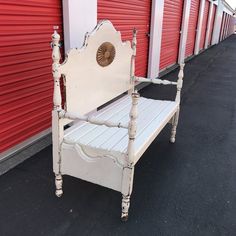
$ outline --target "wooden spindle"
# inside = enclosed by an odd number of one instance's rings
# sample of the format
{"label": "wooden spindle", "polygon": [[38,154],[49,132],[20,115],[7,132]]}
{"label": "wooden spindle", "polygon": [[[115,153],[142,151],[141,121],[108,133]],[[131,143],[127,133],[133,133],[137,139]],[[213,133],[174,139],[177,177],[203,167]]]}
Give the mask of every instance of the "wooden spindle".
{"label": "wooden spindle", "polygon": [[179,106],[175,114],[172,119],[172,125],[170,141],[171,143],[175,143],[176,135],[176,131],[178,123],[180,107],[181,94],[181,90],[183,85],[183,79],[184,75],[183,71],[184,67],[184,64],[180,64],[180,69],[178,74],[177,87],[177,91],[175,101],[179,103]]}
{"label": "wooden spindle", "polygon": [[52,72],[54,80],[54,91],[53,96],[54,110],[60,110],[61,108],[62,99],[61,96],[60,82],[61,74],[59,69],[60,65],[59,62],[61,57],[60,54],[59,43],[60,39],[60,35],[57,33],[56,28],[55,26],[54,28],[54,32],[52,35],[52,49],[53,47],[52,56],[53,61],[52,68]]}
{"label": "wooden spindle", "polygon": [[128,129],[129,140],[128,144],[127,155],[126,163],[123,171],[122,188],[122,209],[121,218],[124,222],[128,220],[128,214],[130,203],[130,198],[132,190],[133,182],[134,164],[133,166],[134,158],[134,143],[136,135],[137,129],[137,124],[138,110],[137,108],[138,104],[138,100],[140,96],[138,92],[136,91],[131,95],[132,97],[132,104],[130,112],[130,119]]}
{"label": "wooden spindle", "polygon": [[136,90],[133,94],[132,92],[132,105],[129,116],[130,116],[130,118],[128,130],[129,139],[128,148],[128,163],[131,164],[133,163],[134,149],[134,144],[137,128],[137,120],[136,122],[138,115],[138,110],[137,108],[138,104],[138,100],[140,96],[138,92]]}
{"label": "wooden spindle", "polygon": [[131,77],[132,89],[132,93],[134,93],[135,79],[135,62],[136,54],[137,38],[137,31],[135,27],[133,30],[132,46],[133,52],[131,60]]}
{"label": "wooden spindle", "polygon": [[180,68],[178,76],[177,85],[177,91],[175,101],[180,103],[181,94],[181,90],[183,85],[183,82],[184,72],[183,72],[185,64],[180,64]]}

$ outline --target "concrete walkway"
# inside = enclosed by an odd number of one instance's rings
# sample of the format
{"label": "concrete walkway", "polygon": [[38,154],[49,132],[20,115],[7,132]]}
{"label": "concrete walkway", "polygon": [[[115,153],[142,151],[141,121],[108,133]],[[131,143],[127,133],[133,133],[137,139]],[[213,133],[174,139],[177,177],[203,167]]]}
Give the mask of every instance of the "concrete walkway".
{"label": "concrete walkway", "polygon": [[[45,149],[33,157],[4,175],[0,177],[0,235],[34,236],[43,235],[51,236],[70,235],[182,235],[236,235],[236,229],[236,34],[203,53],[186,64],[184,90],[176,144],[172,145],[168,143],[170,131],[167,127],[148,149],[138,164],[135,173],[134,190],[132,196],[129,222],[123,223],[119,220],[120,212],[121,194],[71,177],[64,177],[64,195],[60,200],[54,196],[54,177],[52,171],[51,146]],[[149,86],[142,90],[142,95],[155,98],[160,97],[164,98],[174,96],[175,91],[165,87]],[[170,79],[177,79],[177,70],[164,77]]]}

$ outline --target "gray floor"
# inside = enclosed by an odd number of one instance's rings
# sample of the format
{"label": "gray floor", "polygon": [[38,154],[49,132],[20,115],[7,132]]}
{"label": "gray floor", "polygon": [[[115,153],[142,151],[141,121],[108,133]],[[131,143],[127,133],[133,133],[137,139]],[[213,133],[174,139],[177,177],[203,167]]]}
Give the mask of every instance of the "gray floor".
{"label": "gray floor", "polygon": [[[184,87],[180,119],[177,135],[177,141],[173,146],[168,142],[169,136],[169,127],[165,128],[161,134],[148,149],[136,167],[129,221],[123,224],[120,220],[120,203],[121,197],[119,193],[70,177],[64,177],[64,196],[59,199],[54,196],[54,180],[52,171],[51,146],[47,148],[7,173],[0,177],[0,235],[35,235],[67,235],[197,235],[236,235],[236,229],[236,34],[203,53],[186,64]],[[174,96],[174,90],[167,87],[149,86],[141,91],[144,96],[156,98],[169,98]],[[176,79],[177,70],[164,77],[170,79]]]}

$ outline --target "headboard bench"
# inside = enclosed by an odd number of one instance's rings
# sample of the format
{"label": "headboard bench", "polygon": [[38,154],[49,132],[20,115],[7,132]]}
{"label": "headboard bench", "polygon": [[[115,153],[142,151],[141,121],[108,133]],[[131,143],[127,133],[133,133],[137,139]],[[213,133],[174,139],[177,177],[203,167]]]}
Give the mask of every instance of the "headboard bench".
{"label": "headboard bench", "polygon": [[[99,22],[92,32],[86,34],[83,46],[79,49],[75,48],[68,51],[64,62],[60,65],[60,54],[59,45],[60,37],[55,30],[52,36],[53,50],[52,54],[53,62],[52,69],[54,80],[54,91],[53,98],[54,108],[52,112],[53,156],[53,169],[55,174],[56,194],[59,198],[62,194],[62,175],[69,175],[122,192],[122,211],[121,216],[122,220],[127,220],[133,183],[134,167],[138,160],[168,122],[172,124],[171,136],[170,141],[174,143],[178,121],[180,104],[180,96],[183,80],[183,71],[184,65],[180,65],[180,70],[177,82],[173,82],[166,80],[135,77],[136,35],[136,30],[134,30],[132,44],[128,41],[122,43],[120,32],[117,32],[110,21],[105,20]],[[156,100],[140,97],[135,88],[135,82],[146,82],[150,83],[177,86],[176,101]],[[64,82],[65,97],[62,104],[60,85],[61,77]],[[107,103],[120,95],[127,93],[96,112],[96,108]],[[63,126],[75,120],[69,128],[65,130]]]}

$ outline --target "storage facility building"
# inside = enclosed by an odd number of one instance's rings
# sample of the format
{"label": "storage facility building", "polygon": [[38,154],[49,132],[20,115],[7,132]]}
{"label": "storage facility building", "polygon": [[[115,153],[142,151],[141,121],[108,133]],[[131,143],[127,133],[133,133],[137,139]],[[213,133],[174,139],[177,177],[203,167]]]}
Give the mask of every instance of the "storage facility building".
{"label": "storage facility building", "polygon": [[0,30],[1,34],[0,67],[0,102],[1,106],[0,125],[0,165],[4,166],[0,171],[2,173],[46,146],[50,144],[53,81],[51,73],[51,52],[50,43],[54,25],[58,26],[62,41],[62,56],[70,47],[82,47],[84,35],[87,31],[91,31],[100,19],[109,19],[121,33],[123,40],[131,40],[133,27],[138,29],[137,42],[136,75],[140,76],[159,77],[174,68],[180,63],[190,59],[212,46],[219,43],[234,33],[235,18],[233,9],[223,0],[214,1],[210,0],[79,0],[42,0],[34,1],[30,0],[12,1],[0,0]]}

